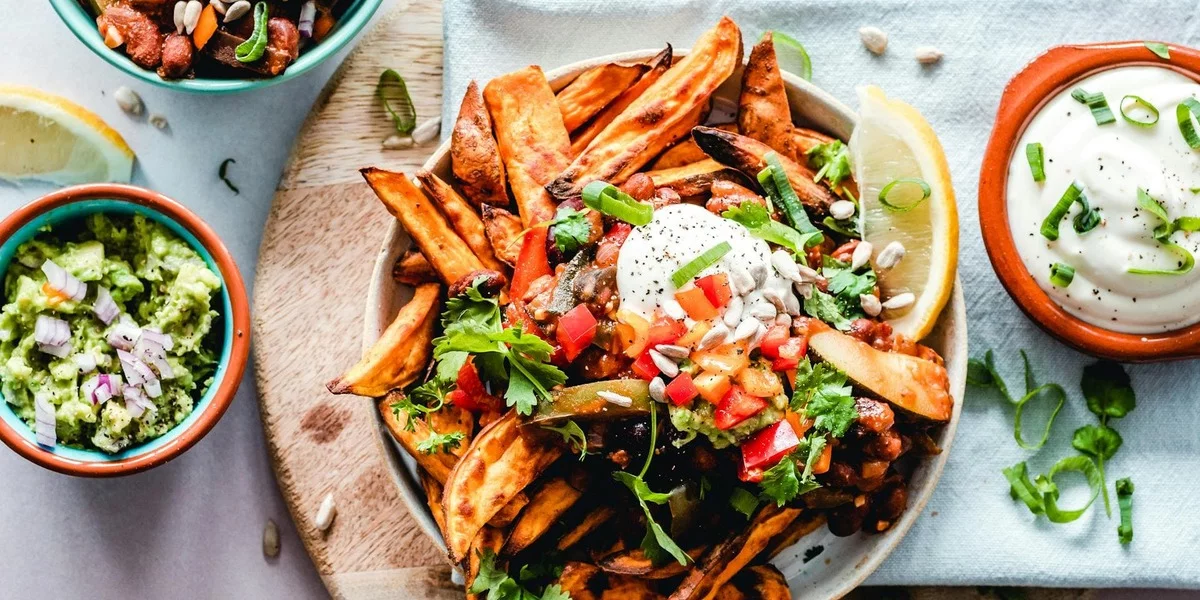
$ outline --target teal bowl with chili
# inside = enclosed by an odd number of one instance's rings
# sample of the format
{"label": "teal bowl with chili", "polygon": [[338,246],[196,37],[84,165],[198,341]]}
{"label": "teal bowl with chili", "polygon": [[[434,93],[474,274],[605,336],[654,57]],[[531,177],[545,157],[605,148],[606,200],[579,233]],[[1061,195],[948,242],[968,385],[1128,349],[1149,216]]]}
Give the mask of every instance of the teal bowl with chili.
{"label": "teal bowl with chili", "polygon": [[124,52],[108,48],[98,30],[95,19],[78,0],[50,0],[51,5],[68,28],[79,40],[101,58],[129,75],[157,86],[194,93],[217,94],[244,92],[263,88],[295,78],[315,68],[343,48],[364,28],[381,4],[383,0],[353,0],[335,27],[323,41],[304,52],[280,75],[269,78],[201,78],[170,80],[161,78],[157,72],[140,67],[127,57]]}

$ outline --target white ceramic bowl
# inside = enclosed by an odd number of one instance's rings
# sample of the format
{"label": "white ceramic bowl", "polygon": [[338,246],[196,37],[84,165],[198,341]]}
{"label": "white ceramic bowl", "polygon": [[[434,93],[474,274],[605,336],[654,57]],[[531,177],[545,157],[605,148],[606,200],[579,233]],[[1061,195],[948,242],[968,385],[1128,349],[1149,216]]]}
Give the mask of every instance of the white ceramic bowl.
{"label": "white ceramic bowl", "polygon": [[[837,538],[823,526],[780,554],[772,561],[787,578],[794,595],[816,599],[841,597],[860,584],[884,561],[917,519],[932,494],[947,459],[960,414],[965,382],[967,355],[966,312],[958,284],[934,331],[923,341],[944,356],[955,404],[950,423],[944,427],[937,441],[944,452],[921,463],[910,479],[908,507],[899,521],[886,533]],[[364,349],[376,340],[411,294],[411,289],[395,282],[391,275],[394,262],[411,244],[400,223],[394,221],[377,257],[368,297],[364,333]],[[813,84],[785,72],[784,77],[794,121],[824,132],[847,141],[858,118],[852,110]],[[415,462],[394,443],[379,415],[379,442],[399,492],[422,529],[441,549],[446,546],[430,513],[417,476]],[[559,90],[587,68],[614,61],[646,60],[660,52],[656,49],[610,55],[572,64],[546,73],[552,87]],[[735,108],[741,79],[740,69],[714,94],[714,118]],[[451,175],[448,141],[437,148],[423,167],[450,181]],[[804,563],[805,551],[820,544],[824,550],[817,559]],[[676,51],[676,57],[687,53]]]}

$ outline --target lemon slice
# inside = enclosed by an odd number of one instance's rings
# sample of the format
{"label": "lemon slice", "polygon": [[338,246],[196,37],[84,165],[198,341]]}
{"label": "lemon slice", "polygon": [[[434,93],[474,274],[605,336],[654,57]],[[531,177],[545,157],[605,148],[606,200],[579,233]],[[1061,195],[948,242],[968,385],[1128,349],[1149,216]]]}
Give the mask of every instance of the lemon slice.
{"label": "lemon slice", "polygon": [[132,174],[134,153],[119,134],[93,113],[63,98],[31,88],[0,85],[0,179],[14,182],[37,180],[64,185],[95,182],[128,182]]}
{"label": "lemon slice", "polygon": [[[905,250],[903,259],[890,269],[877,269],[883,302],[906,293],[914,294],[914,301],[906,307],[884,310],[882,315],[897,332],[917,341],[929,333],[950,296],[955,279],[958,247],[958,224],[955,198],[948,166],[941,144],[925,119],[911,106],[889,98],[876,86],[858,87],[859,121],[850,140],[851,155],[860,192],[860,222],[863,238],[874,246],[874,261],[891,242],[899,242]],[[917,178],[929,186],[930,196],[922,200],[921,185],[909,182],[895,185],[887,195],[886,205],[880,198],[881,191],[893,181]]]}

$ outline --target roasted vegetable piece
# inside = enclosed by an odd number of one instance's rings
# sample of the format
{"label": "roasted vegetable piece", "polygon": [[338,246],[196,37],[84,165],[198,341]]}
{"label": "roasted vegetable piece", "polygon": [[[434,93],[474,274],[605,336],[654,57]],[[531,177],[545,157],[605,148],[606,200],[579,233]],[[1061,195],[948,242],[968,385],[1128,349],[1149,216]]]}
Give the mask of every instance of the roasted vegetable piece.
{"label": "roasted vegetable piece", "polygon": [[561,537],[555,547],[560,551],[564,551],[572,547],[613,517],[615,513],[614,509],[608,506],[601,506],[593,510],[581,519],[579,523]]}
{"label": "roasted vegetable piece", "polygon": [[819,358],[846,373],[852,385],[888,402],[893,407],[909,415],[936,422],[948,422],[953,411],[954,401],[949,392],[948,374],[945,368],[931,361],[904,354],[880,351],[869,345],[834,329],[815,319],[810,321],[809,351]]}
{"label": "roasted vegetable piece", "polygon": [[483,264],[467,244],[454,230],[434,202],[430,201],[404,174],[375,168],[364,168],[361,172],[389,212],[399,220],[416,245],[430,262],[446,285],[451,285],[468,273],[484,268]]}
{"label": "roasted vegetable piece", "polygon": [[650,60],[647,71],[640,76],[637,81],[607,106],[580,130],[574,133],[571,144],[572,157],[577,156],[589,145],[592,140],[614,120],[647,89],[662,76],[671,65],[672,59],[672,49],[669,44],[664,50]]}
{"label": "roasted vegetable piece", "polygon": [[[553,402],[538,402],[538,412],[528,421],[528,425],[556,425],[567,420],[578,420],[582,421],[600,419],[613,420],[635,416],[648,415],[652,401],[649,395],[649,387],[647,381],[638,379],[622,379],[593,382],[570,387],[552,392]],[[628,408],[614,404],[597,395],[602,391],[614,393],[631,399],[632,403]]]}
{"label": "roasted vegetable piece", "polygon": [[426,494],[428,507],[437,525],[443,536],[445,535],[445,515],[441,505],[442,501],[443,489],[442,484],[435,479],[425,470],[421,469],[419,474],[422,486]]}
{"label": "roasted vegetable piece", "polygon": [[[486,550],[490,550],[494,553],[498,553],[504,539],[503,533],[495,527],[484,526],[471,544],[469,556],[467,560],[467,568],[465,576],[465,588],[470,588],[478,575],[483,554]],[[482,598],[468,593],[467,598]]]}
{"label": "roasted vegetable piece", "polygon": [[798,518],[781,533],[772,539],[769,544],[760,556],[766,560],[770,560],[783,551],[797,543],[800,539],[818,529],[826,523],[826,516],[822,513],[813,511],[805,514]]}
{"label": "roasted vegetable piece", "polygon": [[488,204],[505,207],[509,204],[504,167],[501,160],[497,142],[493,134],[492,121],[476,82],[471,81],[463,98],[451,138],[451,149],[452,169],[463,190],[464,196],[477,206]]}
{"label": "roasted vegetable piece", "polygon": [[791,114],[783,81],[776,57],[772,31],[768,31],[752,50],[743,74],[741,92],[739,97],[738,126],[740,133],[763,143],[785,156],[802,164],[807,164],[807,158],[794,145],[792,134],[793,128]]}
{"label": "roasted vegetable piece", "polygon": [[707,599],[714,597],[720,588],[754,559],[767,545],[770,539],[783,531],[801,515],[803,509],[787,507],[780,508],[773,503],[767,503],[759,509],[746,528],[713,547],[684,578],[677,589],[670,595],[670,600]]}
{"label": "roasted vegetable piece", "polygon": [[501,528],[506,527],[514,521],[523,509],[530,502],[528,497],[523,491],[515,496],[496,513],[489,522],[489,525]]}
{"label": "roasted vegetable piece", "polygon": [[[767,153],[772,152],[772,148],[763,143],[746,136],[713,128],[700,126],[693,129],[692,135],[699,146],[710,156],[721,163],[737,169],[751,178],[756,178],[758,173],[767,166],[764,158]],[[790,183],[803,204],[814,215],[827,215],[829,205],[837,199],[829,189],[813,181],[815,172],[779,153],[779,159],[787,174]]]}
{"label": "roasted vegetable piece", "polygon": [[440,281],[438,274],[434,271],[432,266],[420,251],[414,248],[409,248],[397,261],[393,267],[392,275],[394,280],[405,285],[415,286],[427,283],[434,283]]}
{"label": "roasted vegetable piece", "polygon": [[[704,153],[689,135],[662,153],[651,165],[651,169],[656,171],[681,167],[709,159],[708,155]],[[723,123],[710,126],[727,131],[738,132],[738,127],[736,123]]]}
{"label": "roasted vegetable piece", "polygon": [[[659,566],[655,566],[640,547],[608,555],[598,562],[597,566],[606,572],[623,575],[635,576],[643,579],[652,580],[668,579],[687,572],[688,566],[679,564],[677,561],[671,560]],[[685,551],[693,563],[697,560],[708,550],[708,546],[701,546]]]}
{"label": "roasted vegetable piece", "polygon": [[645,65],[639,64],[607,63],[587,70],[556,94],[557,103],[562,114],[565,127],[570,132],[575,131],[631,86],[646,69]]}
{"label": "roasted vegetable piece", "polygon": [[736,575],[719,590],[714,600],[735,600],[739,599],[754,600],[791,600],[792,595],[782,574],[772,565],[760,565],[745,569]]}
{"label": "roasted vegetable piece", "polygon": [[561,476],[547,480],[538,491],[534,493],[528,504],[514,523],[503,548],[502,555],[512,556],[528,547],[540,538],[569,509],[583,496],[583,490],[575,487]]}
{"label": "roasted vegetable piece", "polygon": [[452,561],[459,563],[466,559],[471,542],[487,522],[541,473],[545,468],[563,453],[558,447],[520,435],[516,410],[511,410],[503,417],[482,430],[450,473],[445,485],[443,505],[447,521],[446,541]]}
{"label": "roasted vegetable piece", "polygon": [[484,204],[481,212],[487,238],[493,249],[494,255],[500,260],[514,267],[518,259],[522,244],[522,235],[523,226],[519,218],[508,211],[504,209]]}
{"label": "roasted vegetable piece", "polygon": [[563,200],[579,195],[586,184],[598,180],[619,184],[638,171],[676,139],[678,125],[696,118],[698,110],[706,106],[717,87],[729,77],[741,61],[741,36],[737,26],[726,16],[717,25],[699,38],[689,54],[668,70],[597,136],[589,145],[554,182],[547,187],[554,196]]}
{"label": "roasted vegetable piece", "polygon": [[392,408],[400,393],[394,392],[379,402],[378,409],[389,431],[394,438],[435,482],[444,484],[458,459],[455,455],[446,453],[425,454],[417,450],[417,445],[430,435],[430,429],[423,420],[413,420],[411,432],[406,428],[407,422],[406,414],[402,412],[398,414]]}
{"label": "roasted vegetable piece", "polygon": [[503,272],[505,267],[495,256],[485,232],[485,225],[479,213],[473,208],[447,183],[431,172],[423,169],[417,172],[417,177],[427,194],[443,211],[454,229],[470,248],[485,268]]}
{"label": "roasted vegetable piece", "polygon": [[819,145],[829,143],[835,139],[832,137],[814,130],[796,127],[791,131],[792,145],[796,148],[797,152],[802,154]]}
{"label": "roasted vegetable piece", "polygon": [[708,196],[714,181],[727,181],[745,185],[749,184],[747,178],[739,171],[707,157],[699,162],[669,169],[650,171],[646,173],[652,180],[656,188],[667,188],[673,190],[683,198],[699,198]]}
{"label": "roasted vegetable piece", "polygon": [[523,226],[527,228],[554,218],[555,204],[544,187],[570,163],[570,139],[552,91],[541,69],[535,65],[495,78],[484,88],[484,98],[493,121],[500,152]]}
{"label": "roasted vegetable piece", "polygon": [[424,371],[431,357],[434,326],[437,320],[440,301],[441,286],[434,283],[417,286],[412,299],[400,309],[393,321],[357,364],[327,384],[327,389],[334,394],[352,394],[371,397],[380,397],[394,389],[400,389],[414,382]]}
{"label": "roasted vegetable piece", "polygon": [[570,596],[572,600],[657,600],[663,597],[654,591],[651,582],[637,578],[606,573],[594,565],[578,562],[567,562],[557,582]]}

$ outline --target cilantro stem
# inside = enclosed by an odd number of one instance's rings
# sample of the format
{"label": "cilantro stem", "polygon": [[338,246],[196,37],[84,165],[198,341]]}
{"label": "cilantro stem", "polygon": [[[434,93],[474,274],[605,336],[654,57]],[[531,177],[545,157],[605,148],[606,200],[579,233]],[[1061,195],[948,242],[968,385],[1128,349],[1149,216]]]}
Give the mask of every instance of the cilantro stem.
{"label": "cilantro stem", "polygon": [[650,445],[646,459],[642,468],[638,475],[639,479],[643,478],[647,473],[651,463],[656,445],[657,430],[656,407],[652,404],[650,408]]}
{"label": "cilantro stem", "polygon": [[1103,454],[1101,454],[1095,457],[1100,476],[1102,485],[1101,488],[1107,517],[1111,518],[1112,514],[1109,496],[1107,488],[1106,477],[1104,466],[1104,459]]}

